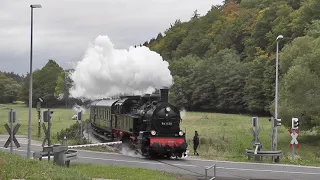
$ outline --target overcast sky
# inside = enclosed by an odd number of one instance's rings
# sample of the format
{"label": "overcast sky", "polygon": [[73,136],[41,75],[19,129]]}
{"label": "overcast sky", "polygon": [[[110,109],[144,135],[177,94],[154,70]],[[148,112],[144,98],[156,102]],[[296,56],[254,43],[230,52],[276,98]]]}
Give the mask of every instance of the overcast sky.
{"label": "overcast sky", "polygon": [[1,0],[0,5],[0,71],[13,71],[20,74],[26,74],[29,70],[30,42],[30,4],[41,4],[43,9],[34,9],[34,27],[33,50],[33,69],[42,68],[49,59],[54,59],[58,64],[64,68],[68,68],[72,67],[70,62],[80,61],[89,43],[93,41],[98,35],[108,35],[116,48],[127,49],[129,46],[142,43],[168,28],[171,23],[178,19],[182,21],[188,21],[196,8],[201,16],[206,14],[212,5],[221,4],[223,0],[53,0],[49,1],[33,0]]}

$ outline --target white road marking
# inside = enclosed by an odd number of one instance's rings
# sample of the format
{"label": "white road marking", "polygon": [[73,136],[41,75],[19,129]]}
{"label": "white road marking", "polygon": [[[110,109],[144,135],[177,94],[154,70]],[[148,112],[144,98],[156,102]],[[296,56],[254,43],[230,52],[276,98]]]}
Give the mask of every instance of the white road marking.
{"label": "white road marking", "polygon": [[[219,167],[215,167],[218,169],[234,170],[244,171],[248,171],[263,172],[267,172],[280,173],[295,174],[311,175],[320,175],[320,173],[314,173],[302,172],[298,172],[284,171],[268,170],[261,170],[251,169],[235,168]],[[208,167],[210,166],[205,166]]]}
{"label": "white road marking", "polygon": [[[13,151],[16,151],[27,152],[26,150],[13,149]],[[10,149],[2,147],[0,147],[0,149],[4,149],[9,151],[7,152],[10,152]],[[35,151],[30,151],[32,153]]]}
{"label": "white road marking", "polygon": [[199,159],[191,158],[187,160],[196,161],[210,162],[217,163],[222,163],[239,164],[255,165],[270,166],[277,166],[290,167],[305,168],[316,169],[320,169],[320,167],[312,166],[293,165],[289,164],[278,164],[266,163],[262,163],[246,162],[241,162],[227,161],[215,160],[211,160]]}

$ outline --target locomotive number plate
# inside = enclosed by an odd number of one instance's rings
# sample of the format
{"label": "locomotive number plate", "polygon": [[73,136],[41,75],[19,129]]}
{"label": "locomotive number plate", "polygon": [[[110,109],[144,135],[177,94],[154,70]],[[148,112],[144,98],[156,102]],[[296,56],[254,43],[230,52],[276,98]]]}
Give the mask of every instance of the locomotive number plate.
{"label": "locomotive number plate", "polygon": [[162,122],[162,125],[168,126],[172,126],[172,122]]}

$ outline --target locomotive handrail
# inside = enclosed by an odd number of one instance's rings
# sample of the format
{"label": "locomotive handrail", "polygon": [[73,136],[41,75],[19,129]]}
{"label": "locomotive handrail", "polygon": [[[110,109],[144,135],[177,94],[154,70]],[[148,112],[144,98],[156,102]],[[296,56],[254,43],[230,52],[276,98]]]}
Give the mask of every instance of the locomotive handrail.
{"label": "locomotive handrail", "polygon": [[212,168],[214,168],[214,170],[213,177],[208,180],[212,180],[216,179],[216,164],[215,164],[209,167],[205,168],[205,179],[207,180],[208,178],[207,171]]}

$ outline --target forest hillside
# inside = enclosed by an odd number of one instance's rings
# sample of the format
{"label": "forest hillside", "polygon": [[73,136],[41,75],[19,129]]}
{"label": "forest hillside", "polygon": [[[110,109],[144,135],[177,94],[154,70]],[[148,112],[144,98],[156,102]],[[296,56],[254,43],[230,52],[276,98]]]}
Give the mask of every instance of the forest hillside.
{"label": "forest hillside", "polygon": [[320,0],[226,0],[222,6],[213,6],[207,14],[201,16],[196,10],[188,22],[175,21],[166,31],[142,44],[161,54],[170,63],[169,67],[174,78],[174,84],[170,92],[171,102],[184,107],[188,110],[197,111],[209,111],[229,113],[249,113],[253,115],[273,115],[274,107],[276,60],[276,40],[279,35],[283,35],[284,39],[279,39],[279,115],[287,126],[291,125],[291,117],[298,117],[303,123],[302,127],[308,129],[319,125],[320,99],[320,65],[319,61],[320,55]]}

